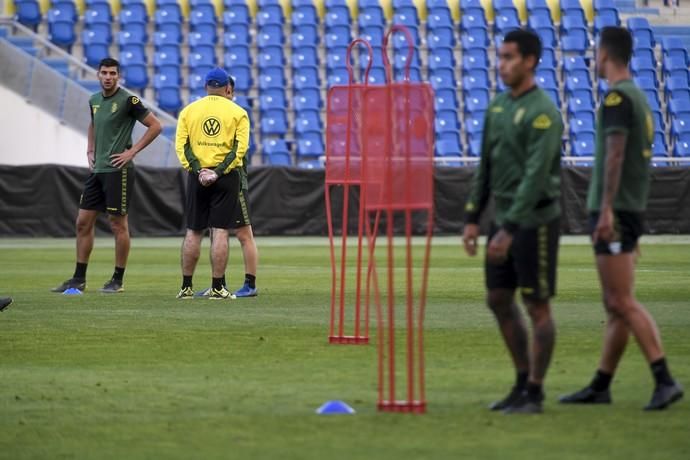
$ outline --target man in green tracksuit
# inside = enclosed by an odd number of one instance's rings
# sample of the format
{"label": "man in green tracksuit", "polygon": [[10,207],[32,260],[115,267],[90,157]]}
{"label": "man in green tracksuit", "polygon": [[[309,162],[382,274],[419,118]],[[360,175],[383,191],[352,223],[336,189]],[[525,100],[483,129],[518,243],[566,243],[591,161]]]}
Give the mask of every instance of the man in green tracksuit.
{"label": "man in green tracksuit", "polygon": [[[555,328],[551,317],[550,298],[555,295],[556,271],[560,221],[560,162],[563,127],[561,115],[547,94],[536,86],[534,75],[541,53],[541,44],[537,35],[524,29],[507,33],[499,53],[499,70],[501,78],[511,90],[496,96],[486,112],[480,165],[467,203],[463,241],[467,254],[476,255],[480,215],[492,196],[495,202],[495,213],[491,227],[485,265],[486,286],[488,291],[487,303],[495,316],[517,372],[516,384],[506,398],[491,404],[490,410],[502,410],[508,413],[538,413],[542,411],[543,390],[542,385],[555,343]],[[528,353],[528,333],[515,300],[515,292],[518,287],[533,325],[532,352]]]}
{"label": "man in green tracksuit", "polygon": [[683,397],[683,388],[672,378],[666,359],[657,325],[645,307],[636,300],[634,293],[635,254],[643,225],[643,213],[646,208],[649,189],[649,164],[652,154],[651,146],[654,134],[654,123],[646,97],[632,81],[628,65],[632,56],[633,40],[628,30],[618,27],[607,27],[602,30],[597,55],[597,67],[600,77],[607,79],[610,87],[599,110],[596,137],[597,141],[595,162],[587,200],[596,264],[602,288],[607,319],[604,344],[598,369],[590,384],[581,390],[561,398],[561,403],[580,404],[607,404],[611,402],[609,386],[619,362],[624,352],[630,335],[634,335],[648,363],[655,382],[655,389],[646,410],[662,410]]}

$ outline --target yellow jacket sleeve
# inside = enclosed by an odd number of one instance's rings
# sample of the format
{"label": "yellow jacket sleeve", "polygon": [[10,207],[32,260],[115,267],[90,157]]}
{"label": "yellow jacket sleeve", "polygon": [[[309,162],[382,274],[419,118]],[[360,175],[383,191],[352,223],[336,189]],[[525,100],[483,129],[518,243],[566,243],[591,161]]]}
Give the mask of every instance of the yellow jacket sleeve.
{"label": "yellow jacket sleeve", "polygon": [[191,150],[189,139],[189,135],[187,127],[186,116],[186,111],[183,110],[180,114],[177,125],[175,143],[175,147],[176,153],[181,164],[184,169],[191,172],[191,171],[198,172],[200,166],[198,161]]}

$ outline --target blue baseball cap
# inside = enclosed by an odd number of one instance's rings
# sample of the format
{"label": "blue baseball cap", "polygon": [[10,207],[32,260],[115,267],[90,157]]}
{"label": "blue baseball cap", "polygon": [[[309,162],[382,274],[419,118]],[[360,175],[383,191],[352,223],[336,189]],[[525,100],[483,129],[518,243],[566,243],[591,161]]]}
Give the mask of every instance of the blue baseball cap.
{"label": "blue baseball cap", "polygon": [[229,82],[229,78],[227,73],[222,68],[216,67],[207,73],[205,81],[206,85],[209,86],[218,88],[222,87],[227,86]]}

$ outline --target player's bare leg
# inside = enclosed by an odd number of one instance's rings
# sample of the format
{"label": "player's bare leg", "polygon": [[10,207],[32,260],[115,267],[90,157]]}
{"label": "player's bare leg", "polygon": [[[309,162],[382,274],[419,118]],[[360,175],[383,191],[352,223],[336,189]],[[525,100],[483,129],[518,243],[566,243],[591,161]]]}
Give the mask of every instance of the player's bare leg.
{"label": "player's bare leg", "polygon": [[224,276],[227,265],[228,257],[228,248],[229,246],[228,241],[229,235],[227,229],[212,228],[213,235],[211,250],[212,274],[213,278],[221,278]]}
{"label": "player's bare leg", "polygon": [[516,400],[524,390],[526,385],[529,371],[528,338],[527,330],[521,313],[514,300],[514,290],[506,289],[490,289],[487,295],[487,304],[494,314],[504,341],[508,349],[516,371],[516,382],[510,393],[502,400],[490,404],[490,410],[503,410]]}
{"label": "player's bare leg", "polygon": [[73,276],[55,288],[51,289],[52,292],[63,292],[68,289],[78,289],[82,292],[86,287],[86,274],[88,262],[94,245],[95,233],[95,224],[99,211],[80,209],[75,224],[77,237],[76,240],[76,266]]}
{"label": "player's bare leg", "polygon": [[236,229],[236,236],[241,245],[243,256],[245,271],[245,278],[243,286],[234,293],[238,297],[255,297],[258,293],[256,286],[256,278],[258,262],[258,250],[251,225],[246,225]]}
{"label": "player's bare leg", "polygon": [[550,304],[548,300],[534,300],[523,297],[533,328],[529,378],[524,391],[520,399],[507,408],[506,413],[538,413],[542,411],[542,402],[544,398],[543,383],[550,363],[554,348],[556,332],[552,317]]}
{"label": "player's bare leg", "polygon": [[181,289],[177,296],[178,299],[190,299],[194,297],[192,280],[200,255],[201,247],[201,243],[203,236],[203,231],[198,231],[187,229],[181,250],[181,264],[183,279]]}

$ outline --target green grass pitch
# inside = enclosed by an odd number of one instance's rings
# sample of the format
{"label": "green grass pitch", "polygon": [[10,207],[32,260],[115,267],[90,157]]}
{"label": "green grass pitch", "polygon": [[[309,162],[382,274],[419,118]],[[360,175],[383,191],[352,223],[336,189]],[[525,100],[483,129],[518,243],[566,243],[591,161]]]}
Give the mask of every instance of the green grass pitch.
{"label": "green grass pitch", "polygon": [[[99,236],[89,269],[89,288],[83,296],[68,297],[48,292],[73,272],[74,240],[0,239],[0,295],[13,295],[16,303],[0,315],[0,459],[51,458],[137,459],[141,458],[306,459],[686,459],[690,458],[690,402],[687,398],[664,413],[643,413],[653,387],[651,375],[633,340],[612,386],[614,402],[610,407],[562,407],[555,402],[558,395],[585,385],[596,368],[602,337],[603,314],[591,250],[582,239],[566,239],[562,245],[559,268],[559,294],[554,303],[558,333],[556,351],[547,380],[545,412],[542,416],[506,416],[486,411],[487,404],[505,394],[515,377],[491,315],[485,307],[481,258],[471,259],[462,254],[459,237],[436,238],[432,251],[426,327],[427,415],[383,414],[376,411],[376,355],[374,346],[338,346],[326,344],[331,275],[325,238],[260,238],[259,298],[230,301],[175,301],[180,282],[179,255],[180,239],[134,239],[123,294],[107,296],[96,292],[112,273],[112,241]],[[645,236],[637,279],[637,295],[654,315],[660,327],[671,368],[678,380],[690,388],[690,238],[655,240]],[[313,412],[323,401],[342,398],[358,411],[354,416],[318,416]],[[236,242],[232,242],[229,273],[230,288],[238,288],[242,279],[241,256]],[[206,287],[210,279],[206,244],[194,287]]]}

